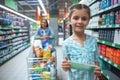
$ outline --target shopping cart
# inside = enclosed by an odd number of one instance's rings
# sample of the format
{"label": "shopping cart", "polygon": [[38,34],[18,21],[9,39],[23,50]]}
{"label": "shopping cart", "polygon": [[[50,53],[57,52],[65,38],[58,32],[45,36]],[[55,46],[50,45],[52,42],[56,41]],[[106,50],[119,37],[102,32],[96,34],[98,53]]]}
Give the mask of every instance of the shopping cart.
{"label": "shopping cart", "polygon": [[54,55],[54,59],[51,61],[50,59],[43,57],[45,58],[42,57],[38,58],[35,53],[32,47],[31,46],[31,50],[30,53],[27,58],[28,73],[28,80],[56,80],[57,78],[57,70],[56,68],[57,66],[56,67],[57,63],[56,59],[57,61],[56,56],[56,51],[55,47],[54,49],[51,53],[53,57]]}

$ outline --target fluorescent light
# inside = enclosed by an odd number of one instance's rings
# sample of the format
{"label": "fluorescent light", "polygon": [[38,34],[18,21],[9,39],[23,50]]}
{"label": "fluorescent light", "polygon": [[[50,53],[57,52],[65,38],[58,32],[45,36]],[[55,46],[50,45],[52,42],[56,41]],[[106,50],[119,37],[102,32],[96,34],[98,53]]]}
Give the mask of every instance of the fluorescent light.
{"label": "fluorescent light", "polygon": [[86,0],[81,0],[79,3],[83,4],[85,1]]}
{"label": "fluorescent light", "polygon": [[41,13],[39,6],[37,6],[38,12],[39,17],[40,15],[40,11]]}
{"label": "fluorescent light", "polygon": [[39,3],[43,10],[44,14],[44,15],[48,15],[47,14],[46,10],[41,0],[38,0]]}
{"label": "fluorescent light", "polygon": [[35,20],[26,16],[15,11],[2,5],[0,3],[0,7],[4,9],[13,13],[22,17],[34,22],[37,22]]}

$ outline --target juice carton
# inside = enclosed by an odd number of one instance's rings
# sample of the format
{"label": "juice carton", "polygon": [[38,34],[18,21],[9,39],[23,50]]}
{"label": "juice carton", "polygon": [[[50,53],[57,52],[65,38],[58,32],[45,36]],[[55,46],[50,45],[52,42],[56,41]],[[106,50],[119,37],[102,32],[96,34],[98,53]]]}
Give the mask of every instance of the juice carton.
{"label": "juice carton", "polygon": [[105,58],[106,52],[106,45],[102,45],[102,54]]}
{"label": "juice carton", "polygon": [[116,64],[120,65],[120,50],[117,50],[116,57]]}

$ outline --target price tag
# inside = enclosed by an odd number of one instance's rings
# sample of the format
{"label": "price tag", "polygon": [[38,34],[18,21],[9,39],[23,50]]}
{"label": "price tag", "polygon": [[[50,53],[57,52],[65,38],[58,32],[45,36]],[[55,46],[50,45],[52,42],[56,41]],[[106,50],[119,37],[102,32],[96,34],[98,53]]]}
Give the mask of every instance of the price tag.
{"label": "price tag", "polygon": [[107,62],[111,64],[112,63],[110,60]]}
{"label": "price tag", "polygon": [[115,44],[113,42],[112,46],[115,47]]}
{"label": "price tag", "polygon": [[113,65],[116,67],[118,67],[118,65],[116,64]]}
{"label": "price tag", "polygon": [[107,58],[104,58],[105,61],[107,61]]}
{"label": "price tag", "polygon": [[100,58],[103,58],[103,56],[100,56]]}
{"label": "price tag", "polygon": [[112,26],[113,25],[109,25],[110,29]]}
{"label": "price tag", "polygon": [[119,27],[118,23],[117,25],[116,23],[115,27]]}
{"label": "price tag", "polygon": [[102,28],[105,28],[105,26],[102,26]]}
{"label": "price tag", "polygon": [[107,74],[107,77],[106,75],[107,79],[111,79],[110,78]]}
{"label": "price tag", "polygon": [[102,43],[105,43],[105,41],[102,41]]}

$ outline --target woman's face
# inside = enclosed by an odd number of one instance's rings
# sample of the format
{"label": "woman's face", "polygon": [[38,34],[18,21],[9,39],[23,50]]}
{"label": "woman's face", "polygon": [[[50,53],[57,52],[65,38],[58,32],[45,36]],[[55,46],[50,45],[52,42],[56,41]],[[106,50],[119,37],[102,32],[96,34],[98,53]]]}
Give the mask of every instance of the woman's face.
{"label": "woman's face", "polygon": [[43,29],[45,29],[47,25],[46,20],[42,20],[41,24]]}
{"label": "woman's face", "polygon": [[89,22],[89,16],[86,9],[74,9],[71,17],[69,20],[69,21],[71,24],[74,30],[74,32],[81,33],[83,33],[85,29]]}

